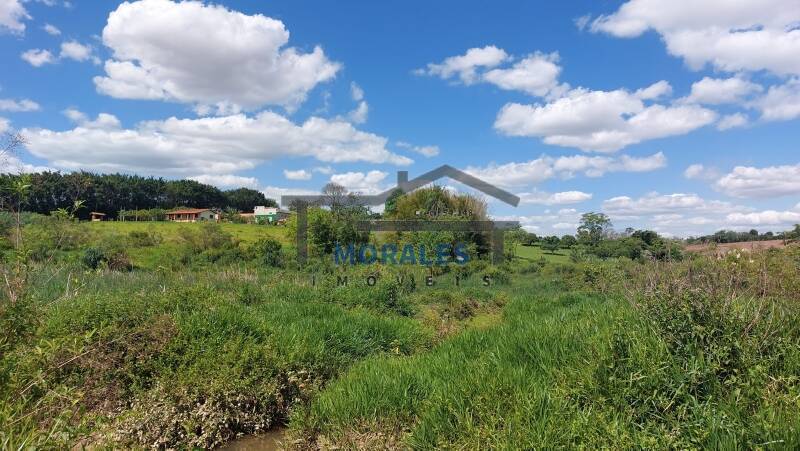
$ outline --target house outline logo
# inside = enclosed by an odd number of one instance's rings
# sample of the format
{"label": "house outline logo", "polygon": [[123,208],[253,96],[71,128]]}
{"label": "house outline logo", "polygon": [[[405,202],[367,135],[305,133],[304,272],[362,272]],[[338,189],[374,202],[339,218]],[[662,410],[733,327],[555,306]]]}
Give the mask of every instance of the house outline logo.
{"label": "house outline logo", "polygon": [[[399,189],[404,193],[408,193],[446,177],[459,182],[509,205],[517,207],[520,201],[520,197],[449,165],[443,165],[411,180],[408,179],[408,171],[397,171],[397,186],[375,195],[355,195],[354,198],[360,205],[371,206],[383,205],[392,194]],[[405,221],[371,220],[369,221],[360,221],[355,225],[359,231],[467,231],[491,233],[492,251],[492,262],[496,264],[502,262],[504,245],[503,231],[519,227],[519,221]],[[308,206],[331,206],[332,200],[331,196],[321,195],[281,195],[280,204],[286,207],[295,206],[297,215],[297,256],[299,264],[306,264],[308,253],[307,237],[308,229]]]}

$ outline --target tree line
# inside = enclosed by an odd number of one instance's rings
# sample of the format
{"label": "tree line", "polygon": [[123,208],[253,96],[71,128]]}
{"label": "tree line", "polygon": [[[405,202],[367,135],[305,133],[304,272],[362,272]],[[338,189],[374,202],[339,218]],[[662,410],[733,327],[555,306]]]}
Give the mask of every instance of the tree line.
{"label": "tree line", "polygon": [[794,230],[782,232],[774,233],[770,231],[763,233],[759,233],[755,228],[748,231],[721,230],[714,233],[714,234],[688,238],[687,242],[691,244],[698,243],[728,243],[775,240],[779,239],[786,240],[790,240],[800,238],[800,225],[795,225]]}
{"label": "tree line", "polygon": [[[12,205],[26,212],[45,214],[72,206],[77,199],[83,201],[84,208],[77,212],[78,217],[86,219],[92,211],[105,213],[109,219],[116,219],[120,211],[133,210],[172,209],[178,207],[231,209],[242,211],[252,211],[254,207],[259,205],[275,207],[277,203],[257,190],[242,188],[223,191],[218,188],[191,180],[173,180],[124,174],[98,174],[82,171],[73,173],[47,172],[20,175],[10,174],[0,175],[0,200],[3,208]],[[21,183],[28,185],[27,194],[23,199],[17,199],[12,187]]]}
{"label": "tree line", "polygon": [[553,254],[560,249],[571,250],[570,258],[578,259],[585,255],[593,255],[602,259],[625,257],[634,260],[649,258],[660,260],[677,260],[682,258],[681,247],[677,241],[662,236],[651,230],[636,230],[628,227],[624,232],[618,233],[613,230],[613,225],[609,217],[605,213],[589,212],[582,215],[579,226],[575,235],[567,234],[561,237],[555,236],[538,236],[521,228],[508,232],[506,236],[511,243],[529,246],[537,244],[547,253]]}

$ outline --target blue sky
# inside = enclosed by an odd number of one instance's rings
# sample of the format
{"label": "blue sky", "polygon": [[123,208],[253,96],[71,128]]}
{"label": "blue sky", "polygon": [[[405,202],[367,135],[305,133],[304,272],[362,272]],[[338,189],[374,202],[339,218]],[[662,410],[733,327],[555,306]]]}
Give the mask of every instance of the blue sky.
{"label": "blue sky", "polygon": [[800,221],[800,165],[797,150],[800,109],[800,7],[795,0],[764,0],[732,3],[719,0],[665,2],[654,0],[559,2],[305,2],[291,1],[198,3],[149,0],[128,3],[0,0],[0,49],[4,62],[0,77],[0,129],[24,133],[29,145],[6,170],[119,171],[174,178],[189,177],[225,188],[246,185],[276,196],[282,193],[316,191],[331,179],[363,193],[391,187],[397,170],[408,170],[412,177],[445,163],[467,170],[522,196],[523,201],[517,209],[491,202],[493,216],[518,219],[531,231],[562,234],[573,231],[581,211],[606,211],[617,228],[644,227],[679,236],[710,232],[720,228],[783,230]]}

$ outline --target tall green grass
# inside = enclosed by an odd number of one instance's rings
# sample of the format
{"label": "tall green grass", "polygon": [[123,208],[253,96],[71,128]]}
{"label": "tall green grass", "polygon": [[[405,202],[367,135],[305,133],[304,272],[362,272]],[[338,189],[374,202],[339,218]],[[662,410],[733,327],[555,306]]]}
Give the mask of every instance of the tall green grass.
{"label": "tall green grass", "polygon": [[305,410],[296,412],[291,421],[296,436],[317,444],[365,448],[399,442],[416,449],[449,448],[463,449],[564,447],[607,448],[706,448],[775,447],[791,449],[800,445],[798,363],[800,348],[790,323],[775,333],[782,337],[772,357],[743,346],[748,366],[733,379],[720,377],[718,365],[726,361],[704,353],[709,348],[695,349],[689,354],[677,353],[661,330],[645,313],[620,297],[564,292],[562,284],[535,286],[533,290],[513,295],[500,325],[487,329],[469,330],[446,341],[429,352],[409,357],[377,356],[357,365],[329,386]]}
{"label": "tall green grass", "polygon": [[[10,446],[29,445],[51,447],[66,446],[87,436],[102,443],[151,446],[214,446],[243,433],[256,433],[284,420],[290,407],[309,398],[321,385],[357,361],[375,353],[409,354],[430,346],[432,334],[415,320],[378,307],[380,300],[354,305],[343,301],[357,296],[358,285],[333,289],[298,285],[283,279],[284,272],[231,269],[227,271],[172,273],[135,272],[102,274],[60,271],[45,278],[36,295],[45,313],[31,336],[0,360],[0,425],[0,438]],[[382,292],[360,292],[365,299]],[[55,428],[58,434],[47,435],[48,428]]]}

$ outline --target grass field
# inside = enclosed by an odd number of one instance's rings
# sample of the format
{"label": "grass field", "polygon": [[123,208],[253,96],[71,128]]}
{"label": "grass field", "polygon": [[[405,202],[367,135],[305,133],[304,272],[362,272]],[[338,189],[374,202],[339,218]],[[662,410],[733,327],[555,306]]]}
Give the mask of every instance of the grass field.
{"label": "grass field", "polygon": [[[112,221],[86,223],[89,229],[94,235],[94,241],[122,239],[132,232],[141,232],[154,233],[160,238],[160,242],[154,246],[129,248],[128,253],[134,266],[143,268],[156,269],[170,266],[179,255],[182,243],[181,232],[188,230],[198,230],[202,223],[179,223],[163,221],[152,222]],[[273,238],[287,245],[291,245],[292,239],[287,231],[286,227],[279,226],[248,224],[219,223],[222,232],[230,235],[237,242],[239,247],[244,248],[264,238]]]}
{"label": "grass field", "polygon": [[565,263],[569,262],[569,250],[565,249],[560,249],[552,253],[544,251],[538,246],[528,246],[516,245],[515,251],[517,257],[531,261],[535,261],[543,258],[547,261],[554,262]]}
{"label": "grass field", "polygon": [[[198,223],[182,223],[163,221],[143,221],[139,222],[129,221],[104,221],[87,223],[92,230],[107,234],[114,233],[127,234],[133,231],[154,231],[161,234],[169,241],[177,239],[179,228],[197,227]],[[219,223],[224,232],[231,234],[236,239],[244,243],[251,243],[265,237],[271,237],[288,243],[290,240],[285,227],[279,226],[247,224]]]}
{"label": "grass field", "polygon": [[[270,267],[248,247],[268,235],[288,243],[285,227],[223,224],[218,232],[193,223],[78,223],[80,244],[31,266],[26,296],[12,305],[4,298],[0,319],[0,449],[107,447],[112,448],[209,448],[286,425],[286,446],[299,449],[471,449],[566,448],[795,449],[800,446],[800,254],[794,247],[719,260],[698,256],[681,263],[620,260],[571,262],[569,256],[545,254],[537,247],[517,247],[517,259],[497,267],[480,260],[446,269],[391,266],[336,267],[322,264],[292,269]],[[122,241],[135,264],[133,270],[87,269],[80,258],[86,249],[102,247]],[[143,242],[130,235],[135,231],[150,233]]]}

